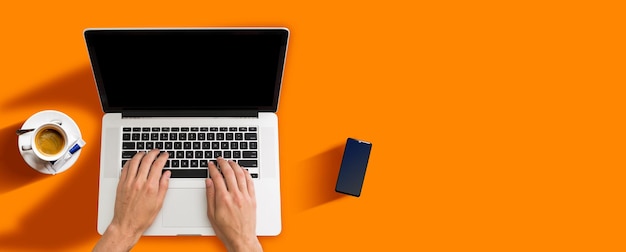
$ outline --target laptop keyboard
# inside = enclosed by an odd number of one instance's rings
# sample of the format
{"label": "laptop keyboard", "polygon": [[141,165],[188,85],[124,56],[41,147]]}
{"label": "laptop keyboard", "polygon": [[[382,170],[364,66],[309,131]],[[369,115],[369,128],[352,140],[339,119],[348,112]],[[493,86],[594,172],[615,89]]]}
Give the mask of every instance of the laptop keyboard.
{"label": "laptop keyboard", "polygon": [[173,178],[206,178],[208,174],[208,162],[214,162],[220,156],[236,162],[241,166],[249,171],[253,178],[259,178],[258,157],[258,137],[257,127],[122,127],[122,166],[139,151],[147,151],[155,148],[169,153],[169,157],[163,170],[170,170]]}

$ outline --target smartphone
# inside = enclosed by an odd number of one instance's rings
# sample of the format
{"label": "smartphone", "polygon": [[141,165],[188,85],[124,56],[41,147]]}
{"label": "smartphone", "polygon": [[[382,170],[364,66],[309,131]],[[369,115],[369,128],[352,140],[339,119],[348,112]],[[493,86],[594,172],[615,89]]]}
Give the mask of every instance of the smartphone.
{"label": "smartphone", "polygon": [[371,142],[368,142],[351,138],[348,138],[346,144],[340,168],[335,190],[337,192],[358,197],[360,196],[364,180],[366,170],[372,146]]}

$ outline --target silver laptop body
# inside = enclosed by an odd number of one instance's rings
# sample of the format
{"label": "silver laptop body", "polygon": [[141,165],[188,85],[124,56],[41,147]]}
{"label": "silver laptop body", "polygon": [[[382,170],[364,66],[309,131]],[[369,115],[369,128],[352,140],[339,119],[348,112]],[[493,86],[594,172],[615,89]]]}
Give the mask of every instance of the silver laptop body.
{"label": "silver laptop body", "polygon": [[191,235],[215,235],[206,215],[205,180],[207,176],[207,164],[219,156],[235,160],[248,169],[254,178],[257,201],[257,235],[274,236],[281,232],[281,218],[277,111],[289,34],[288,28],[266,28],[86,29],[84,35],[103,110],[100,169],[97,230],[102,235],[113,218],[117,184],[123,163],[138,151],[155,148],[170,152],[170,157],[165,168],[173,172],[163,206],[154,223],[144,234],[160,236]]}

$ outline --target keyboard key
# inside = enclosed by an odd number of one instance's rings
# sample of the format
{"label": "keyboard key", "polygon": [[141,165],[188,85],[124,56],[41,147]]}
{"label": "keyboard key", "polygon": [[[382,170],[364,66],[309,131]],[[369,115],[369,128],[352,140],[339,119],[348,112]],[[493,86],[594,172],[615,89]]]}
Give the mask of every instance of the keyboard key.
{"label": "keyboard key", "polygon": [[179,140],[183,140],[181,141],[187,140],[187,133],[179,133],[178,138]]}
{"label": "keyboard key", "polygon": [[211,142],[211,148],[214,149],[219,149],[219,142]]}
{"label": "keyboard key", "polygon": [[181,166],[179,164],[179,160],[171,160],[171,167],[177,167]]}
{"label": "keyboard key", "polygon": [[150,133],[142,133],[141,136],[141,140],[146,141],[151,139],[149,139],[150,137]]}
{"label": "keyboard key", "polygon": [[162,126],[161,131],[165,132],[169,132],[170,130],[170,128],[168,127],[163,127]]}
{"label": "keyboard key", "polygon": [[131,140],[131,134],[129,133],[124,133],[123,136],[123,140],[128,140],[126,141]]}
{"label": "keyboard key", "polygon": [[212,158],[212,151],[204,151],[204,157],[207,158]]}
{"label": "keyboard key", "polygon": [[189,160],[181,160],[181,167],[189,167]]}
{"label": "keyboard key", "polygon": [[218,128],[216,127],[210,127],[210,131],[213,132],[217,132],[218,130]]}
{"label": "keyboard key", "polygon": [[208,167],[208,161],[206,160],[200,160],[200,162],[199,166],[202,167]]}
{"label": "keyboard key", "polygon": [[122,151],[122,158],[132,158],[137,152],[138,151]]}
{"label": "keyboard key", "polygon": [[181,132],[189,132],[189,127],[181,127]]}
{"label": "keyboard key", "polygon": [[133,133],[132,136],[132,140],[136,141],[140,140],[140,136],[142,136],[138,133]]}
{"label": "keyboard key", "polygon": [[164,168],[166,168],[170,167],[170,160],[166,160],[166,162],[164,166]]}
{"label": "keyboard key", "polygon": [[246,140],[257,140],[257,134],[255,133],[245,133],[244,138]]}
{"label": "keyboard key", "polygon": [[136,145],[136,149],[141,150],[145,149],[144,142],[137,142]]}
{"label": "keyboard key", "polygon": [[188,140],[196,140],[196,133],[189,133],[187,137]]}
{"label": "keyboard key", "polygon": [[184,158],[185,152],[183,151],[176,151],[176,158]]}
{"label": "keyboard key", "polygon": [[227,159],[231,158],[231,151],[223,151],[223,157]]}
{"label": "keyboard key", "polygon": [[233,133],[226,133],[226,140],[233,140]]}
{"label": "keyboard key", "polygon": [[256,173],[252,173],[250,174],[252,178],[258,178],[258,174]]}
{"label": "keyboard key", "polygon": [[199,131],[199,127],[192,127],[189,129],[193,132],[195,132]]}
{"label": "keyboard key", "polygon": [[246,142],[241,142],[239,148],[242,149],[248,149],[248,143]]}
{"label": "keyboard key", "polygon": [[233,158],[241,158],[241,151],[233,151]]}
{"label": "keyboard key", "polygon": [[204,141],[206,138],[206,133],[198,133],[197,135],[197,139],[201,141]]}
{"label": "keyboard key", "polygon": [[122,168],[128,160],[129,159],[126,159],[122,160]]}
{"label": "keyboard key", "polygon": [[131,128],[129,127],[124,127],[123,130],[123,132],[131,132]]}
{"label": "keyboard key", "polygon": [[251,142],[249,143],[250,149],[257,149],[257,143],[255,142]]}
{"label": "keyboard key", "polygon": [[243,140],[243,133],[236,133],[235,136],[235,140]]}
{"label": "keyboard key", "polygon": [[190,163],[190,167],[198,167],[198,160],[191,160]]}
{"label": "keyboard key", "polygon": [[243,151],[242,154],[243,154],[243,158],[257,158],[257,151]]}
{"label": "keyboard key", "polygon": [[255,127],[249,127],[248,130],[251,131],[257,131],[257,128]]}
{"label": "keyboard key", "polygon": [[171,132],[179,132],[180,130],[180,128],[176,127],[172,127],[171,130]]}
{"label": "keyboard key", "polygon": [[215,158],[222,156],[222,151],[214,151],[214,153],[213,153]]}
{"label": "keyboard key", "polygon": [[247,131],[247,128],[245,127],[239,127],[239,129],[237,130],[242,131]]}
{"label": "keyboard key", "polygon": [[245,167],[257,167],[257,160],[239,160],[238,163],[240,166]]}
{"label": "keyboard key", "polygon": [[207,140],[215,140],[215,133],[208,133],[207,136]]}
{"label": "keyboard key", "polygon": [[174,142],[174,149],[182,149],[182,142]]}
{"label": "keyboard key", "polygon": [[203,158],[203,151],[195,151],[194,154],[195,152],[194,158]]}
{"label": "keyboard key", "polygon": [[186,149],[191,149],[191,142],[184,142],[183,144],[183,148]]}
{"label": "keyboard key", "polygon": [[185,158],[190,159],[194,157],[194,152],[192,151],[185,151]]}
{"label": "keyboard key", "polygon": [[161,150],[165,149],[164,148],[164,143],[162,142],[156,142],[155,144],[155,148]]}
{"label": "keyboard key", "polygon": [[221,146],[220,149],[229,149],[229,142],[221,142]]}
{"label": "keyboard key", "polygon": [[230,145],[230,149],[238,149],[238,142],[231,142]]}
{"label": "keyboard key", "polygon": [[172,149],[173,145],[172,142],[165,142],[164,150],[165,149]]}
{"label": "keyboard key", "polygon": [[229,131],[233,132],[236,131],[237,131],[237,127],[229,127]]}
{"label": "keyboard key", "polygon": [[201,127],[200,130],[202,132],[207,132],[208,131],[208,127]]}
{"label": "keyboard key", "polygon": [[201,142],[193,142],[192,147],[193,145],[193,149],[200,149],[201,147]]}
{"label": "keyboard key", "polygon": [[177,138],[178,134],[176,133],[170,133],[169,135],[169,139],[174,141],[178,139]]}
{"label": "keyboard key", "polygon": [[228,128],[226,127],[221,127],[220,126],[219,131],[222,132],[228,131]]}
{"label": "keyboard key", "polygon": [[141,128],[137,127],[133,127],[132,130],[133,132],[137,132],[141,131]]}
{"label": "keyboard key", "polygon": [[167,133],[160,133],[159,136],[160,136],[159,139],[160,140],[164,141],[169,139],[168,138],[169,134]]}
{"label": "keyboard key", "polygon": [[153,132],[160,132],[160,128],[156,127],[152,127],[151,130]]}
{"label": "keyboard key", "polygon": [[152,142],[146,142],[145,145],[145,149],[150,150],[154,149],[154,143]]}
{"label": "keyboard key", "polygon": [[160,140],[158,139],[159,137],[159,133],[151,133],[150,136],[150,140],[155,141]]}
{"label": "keyboard key", "polygon": [[210,142],[202,142],[202,149],[210,149]]}
{"label": "keyboard key", "polygon": [[149,132],[150,130],[150,128],[148,127],[143,127],[142,130],[142,132]]}
{"label": "keyboard key", "polygon": [[224,133],[217,133],[216,136],[216,140],[224,140]]}
{"label": "keyboard key", "polygon": [[164,169],[163,171],[169,170],[171,173],[171,178],[207,178],[208,174],[208,169]]}
{"label": "keyboard key", "polygon": [[174,158],[175,156],[175,151],[165,151],[169,154],[169,158]]}

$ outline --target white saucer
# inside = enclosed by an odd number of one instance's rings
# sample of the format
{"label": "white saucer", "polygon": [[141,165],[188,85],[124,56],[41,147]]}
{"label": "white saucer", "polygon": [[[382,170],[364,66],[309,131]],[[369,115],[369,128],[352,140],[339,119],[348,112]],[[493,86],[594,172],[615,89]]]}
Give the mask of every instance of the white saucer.
{"label": "white saucer", "polygon": [[[77,139],[81,139],[82,136],[77,124],[68,116],[61,112],[53,110],[45,110],[34,114],[25,121],[21,128],[24,129],[35,128],[46,122],[55,121],[61,121],[61,127],[65,129],[68,134],[68,141],[73,144]],[[32,131],[18,136],[18,148],[22,156],[28,165],[37,171],[46,174],[54,174],[54,172],[46,167],[47,162],[40,159],[34,154],[32,150],[22,150],[22,146],[30,144],[33,133]],[[60,173],[70,168],[76,161],[80,155],[81,150],[79,150],[61,167],[55,173]]]}

